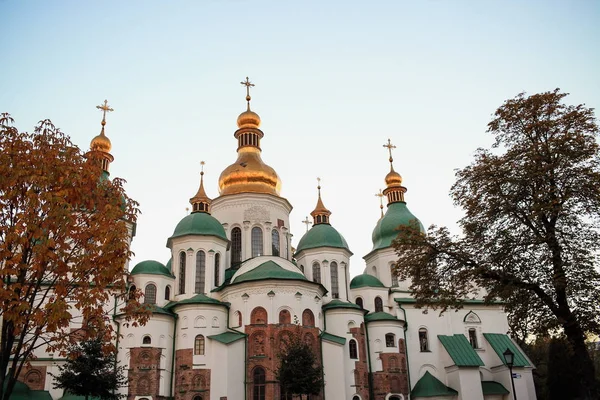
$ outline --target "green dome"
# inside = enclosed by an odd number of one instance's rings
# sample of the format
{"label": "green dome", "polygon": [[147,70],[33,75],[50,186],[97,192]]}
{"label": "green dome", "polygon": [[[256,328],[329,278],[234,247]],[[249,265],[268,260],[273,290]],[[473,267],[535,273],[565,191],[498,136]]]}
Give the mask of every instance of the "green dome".
{"label": "green dome", "polygon": [[157,261],[151,260],[147,260],[139,263],[131,270],[131,275],[145,274],[158,275],[163,275],[169,277],[173,277],[170,271],[161,263]]}
{"label": "green dome", "polygon": [[308,232],[303,235],[299,242],[296,250],[296,254],[303,250],[314,248],[325,247],[343,248],[350,251],[347,243],[341,234],[329,224],[316,224]]}
{"label": "green dome", "polygon": [[272,261],[266,261],[251,270],[240,275],[235,278],[232,283],[237,283],[270,279],[287,280],[300,280],[307,281],[306,277],[300,273],[291,271],[284,268]]}
{"label": "green dome", "polygon": [[167,270],[171,272],[172,272],[172,259],[173,258],[169,259],[166,265]]}
{"label": "green dome", "polygon": [[350,283],[350,289],[355,289],[363,287],[385,287],[383,283],[379,279],[374,276],[367,274],[360,274],[353,278]]}
{"label": "green dome", "polygon": [[396,202],[388,205],[388,208],[383,218],[379,220],[372,234],[373,247],[372,251],[389,247],[392,245],[392,241],[398,236],[398,226],[413,226],[418,227],[421,232],[425,234],[425,229],[421,223],[408,209],[405,202]]}
{"label": "green dome", "polygon": [[322,307],[323,310],[335,309],[339,308],[352,309],[363,311],[363,309],[359,306],[353,303],[342,301],[338,299],[334,299]]}
{"label": "green dome", "polygon": [[228,241],[223,227],[219,221],[208,213],[197,212],[186,216],[178,223],[173,234],[169,239],[169,243],[171,239],[187,235],[192,235],[215,236]]}
{"label": "green dome", "polygon": [[381,321],[387,321],[385,320],[394,321],[399,321],[396,317],[388,313],[384,312],[377,312],[375,313],[371,313],[366,315],[364,318],[366,322]]}

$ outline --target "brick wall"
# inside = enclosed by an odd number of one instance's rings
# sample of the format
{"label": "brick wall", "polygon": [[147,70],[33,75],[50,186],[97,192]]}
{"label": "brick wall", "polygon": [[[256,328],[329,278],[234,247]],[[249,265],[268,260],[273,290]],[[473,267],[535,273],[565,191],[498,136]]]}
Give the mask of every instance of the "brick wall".
{"label": "brick wall", "polygon": [[353,339],[357,340],[358,355],[359,359],[355,361],[354,378],[354,382],[355,392],[360,395],[363,400],[369,400],[369,391],[368,368],[368,358],[366,344],[366,338],[364,332],[364,324],[361,324],[360,327],[355,327],[350,329]]}
{"label": "brick wall", "polygon": [[24,366],[21,372],[17,379],[22,382],[26,384],[31,390],[44,390],[46,379],[46,366]]}
{"label": "brick wall", "polygon": [[175,377],[174,396],[175,400],[191,400],[196,396],[202,396],[202,400],[210,400],[210,395],[211,369],[193,369],[193,349],[181,349],[176,351],[175,368]]}
{"label": "brick wall", "polygon": [[130,348],[130,359],[128,376],[130,380],[128,391],[128,400],[132,400],[137,396],[151,396],[155,399],[161,399],[165,397],[159,396],[160,384],[160,362],[162,350],[158,348],[144,347]]}

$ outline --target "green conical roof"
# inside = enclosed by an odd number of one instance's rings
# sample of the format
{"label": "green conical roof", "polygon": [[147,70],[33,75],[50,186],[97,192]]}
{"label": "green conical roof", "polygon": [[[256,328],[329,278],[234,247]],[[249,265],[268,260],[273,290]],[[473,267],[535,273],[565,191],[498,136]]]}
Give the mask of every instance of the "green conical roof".
{"label": "green conical roof", "polygon": [[384,312],[377,312],[373,313],[369,313],[364,317],[365,321],[369,322],[378,321],[384,321],[388,320],[393,321],[399,321],[396,317],[388,313]]}
{"label": "green conical roof", "polygon": [[158,275],[162,275],[170,277],[174,277],[173,276],[170,271],[161,263],[157,261],[151,260],[146,260],[137,264],[132,270],[131,275],[145,274]]}
{"label": "green conical roof", "polygon": [[173,238],[189,235],[216,236],[228,241],[223,227],[219,221],[208,213],[196,212],[184,217],[177,225],[172,236],[168,240],[168,245]]}
{"label": "green conical roof", "polygon": [[338,299],[335,299],[322,306],[322,309],[325,310],[340,308],[351,309],[363,310],[361,307],[353,303],[343,301]]}
{"label": "green conical roof", "polygon": [[363,287],[386,287],[379,279],[374,276],[367,274],[360,274],[353,278],[350,283],[350,289],[355,289]]}
{"label": "green conical roof", "polygon": [[448,387],[432,375],[427,370],[424,375],[418,381],[411,392],[411,398],[424,397],[438,397],[455,396],[459,393],[453,389]]}
{"label": "green conical roof", "polygon": [[329,224],[322,224],[324,223],[315,225],[307,232],[302,237],[299,242],[296,250],[296,254],[303,250],[314,248],[325,247],[343,248],[350,251],[347,243],[341,234]]}
{"label": "green conical roof", "polygon": [[396,202],[388,205],[388,208],[383,218],[379,220],[372,234],[373,247],[372,251],[389,247],[391,246],[392,242],[398,235],[398,226],[413,226],[418,229],[423,233],[425,233],[425,229],[421,223],[408,209],[405,202]]}
{"label": "green conical roof", "polygon": [[251,270],[240,275],[235,278],[232,283],[239,283],[243,282],[270,279],[295,280],[300,280],[307,281],[306,277],[300,273],[288,270],[282,267],[273,261],[266,261]]}
{"label": "green conical roof", "polygon": [[164,307],[164,309],[169,310],[180,305],[193,304],[204,304],[219,305],[227,307],[228,304],[215,299],[209,297],[203,294],[197,294],[190,298],[181,301],[171,302]]}

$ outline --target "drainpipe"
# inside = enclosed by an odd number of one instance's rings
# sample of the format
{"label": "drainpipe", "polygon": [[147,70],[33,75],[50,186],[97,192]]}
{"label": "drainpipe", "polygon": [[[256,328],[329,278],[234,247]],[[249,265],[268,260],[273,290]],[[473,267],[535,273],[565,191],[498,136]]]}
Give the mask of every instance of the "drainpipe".
{"label": "drainpipe", "polygon": [[[114,373],[116,377],[117,372],[118,362],[118,355],[120,336],[120,329],[121,325],[119,321],[118,321],[116,317],[117,301],[117,297],[115,294],[114,299],[113,318],[113,322],[117,325],[116,344],[115,360],[114,365]],[[113,396],[115,393],[115,389],[113,389],[112,392]]]}
{"label": "drainpipe", "polygon": [[410,400],[411,391],[411,387],[410,368],[408,349],[406,338],[406,333],[408,325],[407,319],[406,316],[406,311],[402,306],[400,303],[398,303],[399,307],[403,312],[404,316],[404,325],[403,330],[404,336],[404,340],[406,355],[407,374],[408,378],[408,396]]}
{"label": "drainpipe", "polygon": [[369,394],[369,399],[374,400],[373,381],[372,373],[371,360],[370,348],[367,321],[364,322],[365,326],[365,330],[367,347],[367,356],[369,372],[368,372]]}
{"label": "drainpipe", "polygon": [[174,367],[176,355],[175,343],[176,333],[176,329],[178,320],[178,316],[176,313],[174,316],[174,322],[172,345],[172,352],[171,373],[171,379],[169,391],[169,399],[171,400],[175,397],[173,395],[174,379]]}
{"label": "drainpipe", "polygon": [[244,357],[245,361],[244,376],[244,400],[248,399],[247,398],[247,385],[248,383],[246,377],[247,376],[248,364],[249,363],[247,354],[248,336],[248,335],[232,327],[230,327],[230,317],[229,313],[230,309],[229,306],[225,306],[227,307],[227,328],[231,330],[241,334],[244,335]]}

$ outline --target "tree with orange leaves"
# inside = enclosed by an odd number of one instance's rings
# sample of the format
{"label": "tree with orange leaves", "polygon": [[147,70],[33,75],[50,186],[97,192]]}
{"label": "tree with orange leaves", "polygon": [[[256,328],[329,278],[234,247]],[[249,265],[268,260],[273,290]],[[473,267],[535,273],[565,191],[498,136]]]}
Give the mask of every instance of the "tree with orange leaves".
{"label": "tree with orange leaves", "polygon": [[111,320],[113,313],[125,314],[130,324],[144,323],[149,314],[138,301],[139,293],[127,294],[126,265],[131,255],[129,244],[138,211],[136,202],[126,196],[121,179],[107,179],[100,165],[93,157],[87,158],[71,140],[48,120],[41,121],[32,133],[18,132],[9,114],[0,114],[0,315],[1,319],[0,366],[0,400],[8,400],[19,374],[38,350],[65,355],[70,343],[77,339],[102,337],[109,349],[115,336]]}

